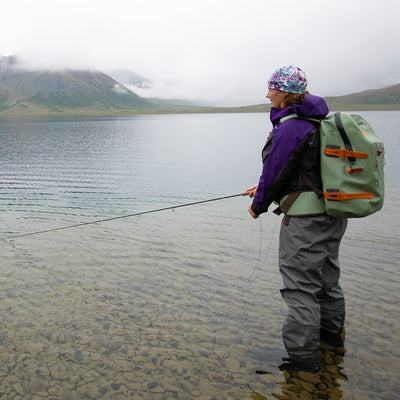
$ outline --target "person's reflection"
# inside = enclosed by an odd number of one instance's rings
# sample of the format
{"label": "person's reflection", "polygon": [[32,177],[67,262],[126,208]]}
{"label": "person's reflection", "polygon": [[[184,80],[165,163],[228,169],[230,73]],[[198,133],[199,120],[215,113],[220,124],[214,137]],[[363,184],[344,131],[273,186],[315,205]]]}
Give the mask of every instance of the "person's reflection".
{"label": "person's reflection", "polygon": [[344,347],[340,348],[335,348],[324,343],[321,343],[319,354],[320,364],[320,369],[317,373],[313,373],[301,371],[284,371],[285,382],[281,383],[283,397],[277,397],[281,399],[311,399],[315,400],[326,399],[340,399],[344,396],[340,386],[340,380],[347,380],[347,377],[343,374],[341,365],[343,361],[345,351]]}
{"label": "person's reflection", "polygon": [[[340,380],[347,380],[347,377],[343,374],[341,365],[343,364],[345,352],[344,343],[338,347],[332,346],[321,340],[318,357],[319,359],[319,371],[315,373],[302,371],[284,371],[283,373],[285,380],[279,383],[282,393],[273,393],[273,397],[278,399],[285,400],[305,399],[312,400],[331,400],[338,400],[343,397],[343,393],[340,387]],[[269,399],[265,395],[251,391],[250,398],[254,400],[265,400]]]}

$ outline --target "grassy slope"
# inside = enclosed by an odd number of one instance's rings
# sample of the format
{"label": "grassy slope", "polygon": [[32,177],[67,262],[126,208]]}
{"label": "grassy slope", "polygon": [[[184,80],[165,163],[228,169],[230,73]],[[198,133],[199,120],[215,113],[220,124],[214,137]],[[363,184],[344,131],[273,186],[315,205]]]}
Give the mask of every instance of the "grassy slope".
{"label": "grassy slope", "polygon": [[[109,89],[116,81],[104,74],[83,71],[76,73],[53,74],[49,72],[42,71],[41,73],[19,74],[0,80],[0,115],[74,115],[107,114],[162,113],[218,113],[241,112],[267,112],[271,109],[269,104],[265,104],[237,107],[206,107],[187,105],[175,105],[170,102],[153,100],[149,101],[141,98],[132,92],[125,94],[118,94]],[[330,110],[400,110],[400,84],[391,87],[375,90],[370,90],[338,97],[326,97]]]}
{"label": "grassy slope", "polygon": [[121,110],[141,110],[150,108],[156,109],[155,105],[126,89],[118,92],[115,88],[119,84],[110,77],[97,71],[67,71],[61,72],[12,70],[0,73],[0,115],[37,115],[74,114],[83,114],[105,112],[115,113]]}

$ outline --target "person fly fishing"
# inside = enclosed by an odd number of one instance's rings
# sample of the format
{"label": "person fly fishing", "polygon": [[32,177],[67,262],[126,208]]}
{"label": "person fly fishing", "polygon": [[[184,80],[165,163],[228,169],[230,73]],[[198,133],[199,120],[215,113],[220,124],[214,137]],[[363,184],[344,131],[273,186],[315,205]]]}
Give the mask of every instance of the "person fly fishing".
{"label": "person fly fishing", "polygon": [[270,117],[273,128],[262,151],[263,168],[258,184],[246,190],[253,200],[248,210],[253,219],[265,213],[273,201],[281,205],[275,213],[286,212],[281,224],[279,243],[279,268],[283,283],[281,294],[288,308],[288,313],[282,329],[283,342],[288,355],[279,367],[282,370],[302,370],[314,372],[318,370],[318,359],[317,355],[321,339],[335,346],[343,346],[342,335],[345,317],[345,304],[343,292],[339,284],[340,269],[339,260],[339,246],[347,226],[347,219],[328,216],[323,210],[308,201],[303,215],[290,216],[288,210],[292,204],[283,204],[292,193],[312,191],[316,187],[322,190],[320,167],[320,144],[317,123],[305,119],[293,118],[281,122],[281,119],[293,114],[307,118],[322,119],[328,115],[329,109],[324,99],[307,93],[307,79],[305,73],[298,67],[290,65],[276,70],[269,79],[267,97],[271,103]]}

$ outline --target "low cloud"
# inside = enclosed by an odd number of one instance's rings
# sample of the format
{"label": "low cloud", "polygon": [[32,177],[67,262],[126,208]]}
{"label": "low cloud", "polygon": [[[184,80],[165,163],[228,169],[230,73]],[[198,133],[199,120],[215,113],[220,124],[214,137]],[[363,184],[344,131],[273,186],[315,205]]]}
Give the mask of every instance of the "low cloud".
{"label": "low cloud", "polygon": [[133,89],[137,94],[147,97],[174,98],[196,100],[209,104],[226,105],[258,104],[265,101],[267,79],[274,69],[289,63],[298,65],[307,72],[312,93],[324,95],[338,95],[400,83],[400,46],[397,40],[400,30],[397,18],[400,11],[400,3],[396,0],[382,0],[379,4],[371,0],[309,0],[305,1],[287,0],[284,6],[272,0],[118,0],[110,1],[46,0],[21,0],[3,4],[2,12],[5,17],[0,26],[0,55],[18,54],[25,66],[59,69],[63,68],[108,70],[119,68],[130,70],[148,79],[148,86]]}

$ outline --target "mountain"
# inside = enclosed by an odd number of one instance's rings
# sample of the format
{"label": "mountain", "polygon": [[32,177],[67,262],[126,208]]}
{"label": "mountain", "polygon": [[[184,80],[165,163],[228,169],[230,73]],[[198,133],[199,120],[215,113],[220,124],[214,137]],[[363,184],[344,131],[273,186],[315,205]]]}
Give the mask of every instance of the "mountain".
{"label": "mountain", "polygon": [[355,107],[358,109],[400,109],[400,84],[379,89],[367,90],[342,96],[330,97],[325,98],[328,104],[331,108],[335,108],[352,109]]}
{"label": "mountain", "polygon": [[142,89],[148,88],[151,83],[152,82],[148,79],[130,70],[122,68],[114,69],[105,71],[106,74],[110,76],[117,81],[127,86],[133,86],[139,88],[144,88]]}
{"label": "mountain", "polygon": [[148,109],[154,110],[156,106],[151,102],[140,97],[111,77],[99,71],[75,70],[52,71],[48,70],[32,70],[21,68],[13,55],[9,57],[0,57],[0,114],[45,114],[49,113],[92,112],[142,111]]}
{"label": "mountain", "polygon": [[[237,107],[206,107],[197,105],[192,101],[176,100],[145,99],[140,97],[129,88],[145,89],[151,85],[151,81],[131,71],[123,69],[109,71],[108,74],[93,70],[68,70],[58,71],[25,69],[19,63],[17,57],[13,56],[5,57],[0,55],[0,115],[26,115],[83,113],[87,114],[100,113],[141,113],[145,112],[160,113],[247,112],[266,112],[270,111],[270,105],[265,103],[256,105]],[[400,109],[400,84],[385,88],[372,90],[340,96],[325,98],[331,110],[353,110]]]}

